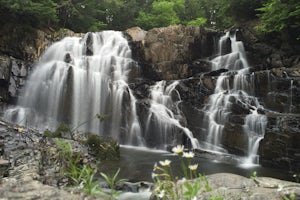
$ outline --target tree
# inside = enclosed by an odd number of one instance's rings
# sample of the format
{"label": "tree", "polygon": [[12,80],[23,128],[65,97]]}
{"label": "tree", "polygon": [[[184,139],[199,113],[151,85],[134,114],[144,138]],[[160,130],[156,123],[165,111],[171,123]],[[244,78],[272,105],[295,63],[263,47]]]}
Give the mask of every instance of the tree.
{"label": "tree", "polygon": [[262,6],[261,0],[225,0],[225,3],[229,6],[224,9],[226,9],[225,12],[226,16],[230,16],[235,22],[242,22],[253,19],[257,18],[258,11],[256,9]]}
{"label": "tree", "polygon": [[148,29],[156,27],[162,27],[170,25],[179,23],[180,21],[174,9],[174,2],[164,1],[154,1],[152,4],[152,8],[150,12],[151,13],[148,13],[141,11],[138,16],[136,20],[137,25],[138,25],[145,29]]}
{"label": "tree", "polygon": [[201,18],[197,18],[188,22],[187,25],[196,26],[204,26],[202,25],[206,24],[207,20],[206,18],[199,17]]}
{"label": "tree", "polygon": [[287,1],[281,0],[269,0],[264,3],[262,8],[256,9],[262,13],[258,14],[260,20],[260,24],[256,27],[258,31],[263,32],[276,32],[284,30],[293,30],[298,32],[298,39],[300,35],[299,31],[300,25],[300,1],[296,0],[291,0]]}
{"label": "tree", "polygon": [[74,31],[79,32],[94,31],[98,31],[104,29],[107,25],[105,22],[105,16],[101,18],[101,14],[102,16],[104,12],[105,14],[103,2],[102,4],[98,1],[92,0],[94,1],[88,0],[75,1],[65,0],[55,0],[58,5],[57,9],[58,13],[59,22],[62,27],[71,29]]}
{"label": "tree", "polygon": [[51,0],[15,0],[0,0],[0,4],[1,14],[2,15],[4,19],[9,18],[15,22],[13,23],[22,24],[28,24],[32,26],[33,27],[39,27],[49,25],[50,23],[54,23],[57,22],[56,7],[58,5]]}

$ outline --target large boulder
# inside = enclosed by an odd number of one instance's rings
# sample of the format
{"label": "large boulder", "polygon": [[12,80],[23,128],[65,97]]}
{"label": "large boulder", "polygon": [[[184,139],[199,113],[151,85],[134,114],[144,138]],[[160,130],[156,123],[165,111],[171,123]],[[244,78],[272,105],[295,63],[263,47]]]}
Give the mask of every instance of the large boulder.
{"label": "large boulder", "polygon": [[[209,71],[210,66],[205,61],[192,63],[194,60],[211,56],[214,50],[214,42],[219,33],[214,31],[208,31],[198,27],[175,25],[161,28],[156,28],[149,30],[145,35],[145,31],[138,28],[130,29],[126,31],[130,38],[133,51],[133,58],[138,61],[142,69],[142,75],[146,78],[153,80],[168,80],[181,79],[191,77],[194,73],[193,71],[201,72],[202,71]],[[203,70],[200,69],[203,65]]]}
{"label": "large boulder", "polygon": [[259,151],[261,165],[265,166],[284,169],[295,172],[300,172],[300,146],[299,148],[300,140],[300,127],[299,123],[300,119],[300,116],[284,115],[281,114],[277,115],[272,115],[268,117],[268,124],[265,135],[264,139],[261,141]]}

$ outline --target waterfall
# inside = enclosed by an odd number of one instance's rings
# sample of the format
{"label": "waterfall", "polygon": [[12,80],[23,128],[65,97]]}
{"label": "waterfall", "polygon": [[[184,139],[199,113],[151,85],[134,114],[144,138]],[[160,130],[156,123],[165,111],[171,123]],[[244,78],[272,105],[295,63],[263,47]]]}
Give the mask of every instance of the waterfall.
{"label": "waterfall", "polygon": [[[173,129],[179,129],[188,139],[193,149],[199,149],[200,147],[197,139],[193,137],[192,132],[187,128],[181,125],[180,121],[182,117],[180,109],[178,108],[178,104],[181,100],[178,91],[175,89],[179,82],[175,81],[171,84],[167,86],[165,81],[160,81],[151,87],[150,97],[151,95],[151,101],[148,118],[146,124],[146,134],[151,135],[153,138],[154,133],[150,133],[154,127],[155,127],[155,132],[156,137],[155,142],[163,145],[167,144],[171,144],[175,145],[178,141],[176,139],[177,135],[170,135],[179,132]],[[172,94],[175,94],[177,101],[174,102],[172,99]],[[166,148],[165,146],[162,148]],[[174,141],[167,141],[172,140]]]}
{"label": "waterfall", "polygon": [[219,52],[217,57],[212,60],[212,70],[227,69],[228,71],[223,73],[217,78],[214,93],[210,96],[208,105],[204,108],[206,115],[206,121],[208,121],[206,142],[207,142],[206,148],[212,151],[223,152],[227,152],[226,147],[223,146],[222,141],[222,137],[226,124],[230,122],[230,116],[232,113],[232,108],[234,104],[238,104],[242,108],[249,111],[245,113],[244,124],[242,127],[242,131],[247,135],[248,147],[246,150],[248,153],[246,162],[254,163],[257,159],[257,153],[259,141],[263,138],[267,120],[265,115],[259,114],[258,110],[262,110],[263,108],[259,103],[256,97],[250,95],[254,95],[254,75],[249,73],[249,65],[247,61],[243,44],[241,41],[237,41],[235,34],[231,35],[228,31],[219,41]]}
{"label": "waterfall", "polygon": [[293,87],[294,83],[294,81],[292,78],[290,81],[290,100],[289,113],[292,113],[293,111],[293,89],[294,85]]}
{"label": "waterfall", "polygon": [[[35,67],[33,72],[29,78],[26,86],[24,96],[19,99],[17,108],[7,110],[5,114],[5,118],[17,123],[43,128],[48,127],[56,127],[58,123],[64,122],[73,127],[83,124],[79,129],[102,135],[109,135],[118,140],[122,143],[139,146],[143,146],[144,142],[141,135],[139,120],[136,113],[136,100],[127,83],[128,74],[132,63],[131,52],[127,41],[123,36],[121,32],[111,31],[106,31],[99,33],[87,33],[83,38],[77,37],[67,37],[49,47]],[[104,115],[107,119],[102,122],[95,117],[97,114]]]}

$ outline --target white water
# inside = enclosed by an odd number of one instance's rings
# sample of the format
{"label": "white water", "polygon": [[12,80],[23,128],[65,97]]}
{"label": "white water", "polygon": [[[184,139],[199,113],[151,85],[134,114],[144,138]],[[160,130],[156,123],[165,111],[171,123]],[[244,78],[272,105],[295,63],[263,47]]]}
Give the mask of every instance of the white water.
{"label": "white water", "polygon": [[[209,123],[207,128],[208,132],[206,141],[211,145],[205,145],[209,150],[226,153],[227,151],[222,145],[222,137],[224,126],[229,120],[233,103],[237,103],[243,107],[250,110],[250,114],[246,115],[244,122],[243,129],[248,139],[248,147],[247,149],[248,155],[244,162],[249,163],[256,163],[258,159],[257,153],[259,142],[263,137],[265,128],[267,121],[265,115],[260,114],[256,111],[262,107],[257,100],[258,99],[250,95],[254,95],[253,80],[254,76],[249,73],[249,67],[242,42],[236,40],[236,36],[228,33],[219,40],[219,56],[212,60],[212,70],[224,69],[228,69],[228,72],[223,73],[217,78],[214,94],[210,96],[209,102],[206,108],[206,119]],[[231,42],[231,52],[224,53],[223,50],[229,39]]]}
{"label": "white water", "polygon": [[295,80],[291,79],[290,84],[290,101],[289,112],[292,113],[293,109],[293,89],[294,81]]}
{"label": "white water", "polygon": [[[132,62],[131,55],[131,51],[126,40],[120,32],[110,31],[106,31],[99,33],[88,33],[83,38],[75,37],[67,37],[49,47],[35,68],[27,83],[24,96],[18,102],[19,107],[8,110],[5,114],[5,118],[17,123],[34,126],[42,128],[49,127],[55,127],[59,121],[63,121],[74,127],[84,123],[79,130],[85,130],[102,135],[108,134],[123,143],[139,146],[143,146],[144,142],[141,136],[140,125],[139,120],[136,114],[136,100],[127,84],[127,78]],[[108,120],[102,122],[94,117],[98,114],[107,116]],[[68,53],[71,59],[69,63],[65,62],[65,58]],[[92,53],[86,51],[90,49]],[[125,113],[124,107],[127,108]]]}
{"label": "white water", "polygon": [[[165,81],[158,81],[155,85],[151,87],[151,104],[149,110],[150,113],[148,117],[146,125],[147,129],[146,130],[146,135],[153,126],[158,127],[157,132],[158,138],[156,139],[158,143],[164,144],[168,144],[172,143],[167,140],[174,139],[173,144],[175,145],[177,141],[176,140],[176,135],[172,136],[170,135],[177,132],[174,128],[180,129],[187,137],[191,143],[193,149],[199,149],[200,147],[198,140],[194,138],[193,134],[189,129],[185,127],[180,124],[180,120],[182,117],[180,113],[180,109],[178,108],[178,104],[181,100],[179,94],[175,88],[179,82],[175,81],[171,84],[167,86]],[[175,102],[173,102],[171,95],[175,93],[178,100]]]}

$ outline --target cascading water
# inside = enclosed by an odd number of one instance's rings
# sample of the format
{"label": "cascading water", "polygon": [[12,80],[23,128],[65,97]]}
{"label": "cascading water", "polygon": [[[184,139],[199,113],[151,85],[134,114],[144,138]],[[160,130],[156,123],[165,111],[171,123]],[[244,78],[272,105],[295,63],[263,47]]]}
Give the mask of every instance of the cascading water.
{"label": "cascading water", "polygon": [[[56,127],[58,122],[65,122],[75,127],[82,123],[81,129],[87,131],[100,134],[108,134],[124,144],[143,146],[144,142],[141,136],[139,120],[136,114],[135,98],[132,94],[127,82],[127,77],[132,63],[131,52],[127,40],[123,37],[121,32],[109,31],[105,31],[100,33],[88,33],[83,38],[75,37],[67,37],[49,47],[35,68],[27,83],[24,96],[20,98],[18,103],[19,107],[6,111],[5,118],[24,125]],[[108,119],[103,122],[101,122],[94,117],[98,114],[105,115]]]}
{"label": "cascading water", "polygon": [[[193,137],[192,132],[188,128],[184,127],[180,124],[180,119],[182,118],[180,109],[178,108],[178,104],[181,100],[178,92],[175,88],[179,82],[175,81],[171,84],[167,86],[165,81],[158,81],[155,85],[151,87],[151,104],[149,109],[149,113],[146,125],[146,134],[150,134],[150,129],[154,129],[152,128],[155,127],[155,134],[157,137],[154,142],[161,144],[159,145],[171,144],[175,145],[177,141],[176,140],[177,135],[173,136],[170,134],[178,132],[173,129],[178,129],[182,131],[185,137],[187,137],[193,149],[199,149],[200,147],[197,139]],[[172,94],[176,94],[177,101],[173,102],[172,98]],[[167,140],[174,140],[173,142]],[[151,134],[153,138],[154,134]]]}
{"label": "cascading water", "polygon": [[[56,127],[58,123],[63,122],[67,123],[74,127],[83,124],[79,129],[103,135],[109,135],[117,139],[120,143],[137,146],[145,146],[163,149],[168,145],[175,145],[181,141],[185,144],[190,144],[193,149],[207,149],[219,152],[228,152],[222,144],[222,137],[224,128],[228,122],[232,111],[232,106],[237,103],[249,110],[244,119],[243,131],[248,135],[248,162],[255,162],[259,140],[263,137],[266,124],[266,117],[261,114],[262,107],[253,95],[253,77],[250,73],[242,42],[237,41],[234,35],[227,34],[220,39],[219,46],[219,56],[212,60],[212,70],[225,69],[229,70],[218,77],[214,94],[210,96],[209,104],[205,107],[208,135],[204,146],[200,146],[198,141],[190,130],[183,126],[181,112],[178,106],[181,97],[176,89],[178,80],[168,85],[165,81],[157,82],[151,89],[149,111],[137,115],[136,100],[127,83],[128,74],[132,63],[131,52],[127,41],[120,32],[106,31],[99,33],[88,33],[83,38],[75,37],[68,37],[54,44],[46,51],[27,82],[24,95],[19,100],[17,108],[7,110],[4,117],[13,122],[45,128]],[[98,114],[105,115],[108,119],[101,122],[94,117]]]}
{"label": "cascading water", "polygon": [[290,84],[290,101],[289,112],[292,113],[293,109],[293,89],[294,85],[293,87],[294,83],[294,81],[295,80],[291,79]]}
{"label": "cascading water", "polygon": [[208,133],[206,141],[208,143],[205,148],[218,152],[227,152],[226,148],[222,144],[222,134],[232,112],[232,108],[233,104],[238,104],[249,110],[244,119],[243,131],[247,134],[248,146],[247,150],[248,154],[247,158],[245,162],[250,163],[256,162],[257,158],[257,153],[259,141],[263,138],[267,120],[265,115],[259,114],[259,110],[263,109],[256,97],[250,95],[254,95],[253,82],[254,76],[249,73],[249,66],[246,59],[245,52],[242,42],[236,40],[236,35],[232,35],[228,32],[225,36],[221,37],[219,44],[219,56],[212,60],[212,70],[227,69],[228,71],[221,74],[217,79],[214,94],[210,96],[209,102],[205,109],[206,115],[206,119],[209,123],[207,128]]}

